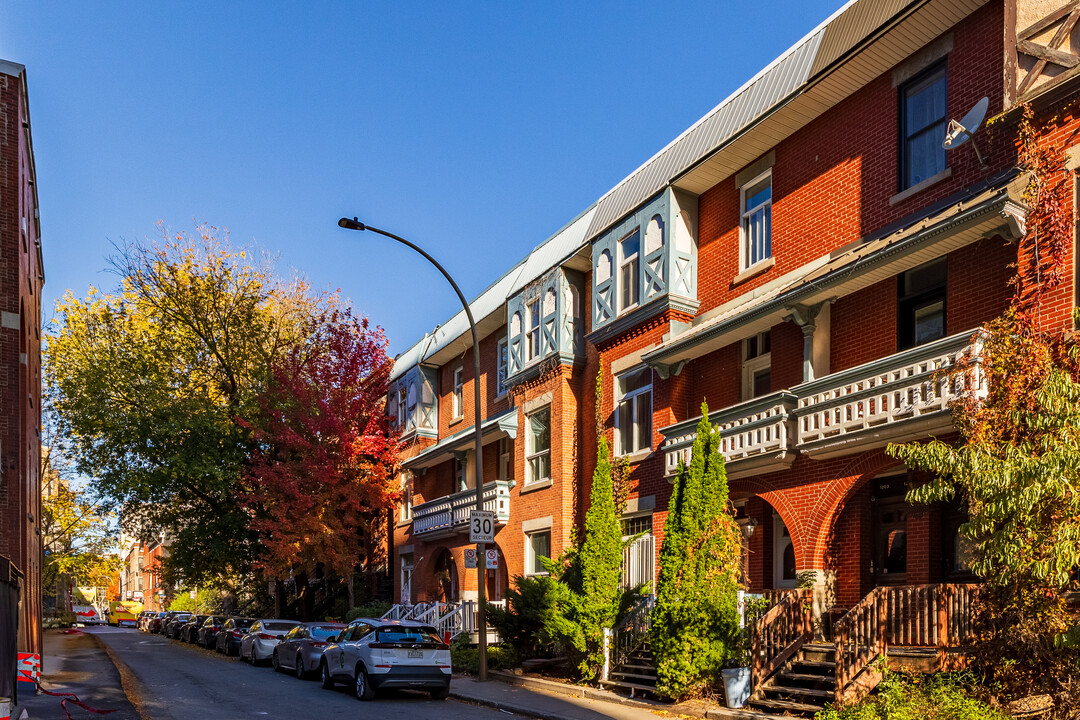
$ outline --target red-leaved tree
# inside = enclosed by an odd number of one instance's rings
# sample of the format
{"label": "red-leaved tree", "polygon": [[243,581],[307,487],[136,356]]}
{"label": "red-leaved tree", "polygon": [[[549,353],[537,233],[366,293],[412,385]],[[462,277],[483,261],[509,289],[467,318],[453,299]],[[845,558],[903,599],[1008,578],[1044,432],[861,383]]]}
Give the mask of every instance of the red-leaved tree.
{"label": "red-leaved tree", "polygon": [[303,341],[286,350],[272,363],[270,381],[260,399],[261,419],[253,428],[258,445],[251,459],[249,487],[243,501],[252,513],[252,529],[257,532],[265,551],[255,564],[271,578],[307,577],[319,564],[348,583],[350,605],[354,604],[352,579],[354,568],[364,560],[375,561],[388,510],[398,498],[392,482],[396,443],[389,431],[383,407],[392,362],[386,354],[387,342],[381,328],[369,326],[368,319],[355,317],[349,309],[333,304],[314,315]]}

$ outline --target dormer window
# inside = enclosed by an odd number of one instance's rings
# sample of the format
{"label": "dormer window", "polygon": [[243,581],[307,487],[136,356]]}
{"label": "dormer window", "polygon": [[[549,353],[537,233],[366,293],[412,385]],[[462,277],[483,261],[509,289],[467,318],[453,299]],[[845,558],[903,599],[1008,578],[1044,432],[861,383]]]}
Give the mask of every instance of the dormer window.
{"label": "dormer window", "polygon": [[637,305],[640,300],[640,232],[636,230],[620,242],[620,270],[619,274],[620,294],[620,312],[624,311]]}

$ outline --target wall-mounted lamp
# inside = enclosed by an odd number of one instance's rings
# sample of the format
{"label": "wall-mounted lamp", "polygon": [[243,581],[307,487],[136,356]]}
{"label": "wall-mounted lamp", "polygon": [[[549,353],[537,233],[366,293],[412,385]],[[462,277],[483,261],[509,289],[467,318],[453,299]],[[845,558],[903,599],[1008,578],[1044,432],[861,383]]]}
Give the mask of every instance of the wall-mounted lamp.
{"label": "wall-mounted lamp", "polygon": [[741,529],[746,539],[750,539],[759,523],[755,517],[749,517],[740,522]]}

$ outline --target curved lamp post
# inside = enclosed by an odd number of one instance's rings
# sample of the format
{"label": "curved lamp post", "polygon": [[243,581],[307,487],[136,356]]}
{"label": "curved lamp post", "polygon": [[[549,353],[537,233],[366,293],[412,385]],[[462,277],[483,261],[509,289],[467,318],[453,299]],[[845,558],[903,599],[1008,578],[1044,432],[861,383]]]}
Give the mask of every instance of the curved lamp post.
{"label": "curved lamp post", "polygon": [[[469,323],[473,345],[474,389],[474,419],[476,510],[484,511],[482,467],[482,443],[479,341],[475,322],[468,302],[458,286],[451,276],[434,258],[421,248],[397,235],[362,223],[355,217],[351,219],[342,217],[337,224],[344,229],[373,232],[390,238],[414,250],[435,266],[451,285],[462,305]],[[487,660],[486,653],[487,639],[486,616],[486,567],[485,544],[479,543],[477,547],[478,593],[478,633],[479,667],[478,680],[487,681]]]}

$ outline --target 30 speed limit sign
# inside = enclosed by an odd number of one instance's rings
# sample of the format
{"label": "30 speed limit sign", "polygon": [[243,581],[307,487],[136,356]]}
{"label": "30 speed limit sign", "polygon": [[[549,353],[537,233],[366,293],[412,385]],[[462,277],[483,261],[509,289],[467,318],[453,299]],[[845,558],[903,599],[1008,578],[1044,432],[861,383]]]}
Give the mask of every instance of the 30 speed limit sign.
{"label": "30 speed limit sign", "polygon": [[495,520],[494,511],[483,511],[475,509],[471,511],[470,520],[470,542],[475,543],[485,543],[489,544],[494,542]]}

